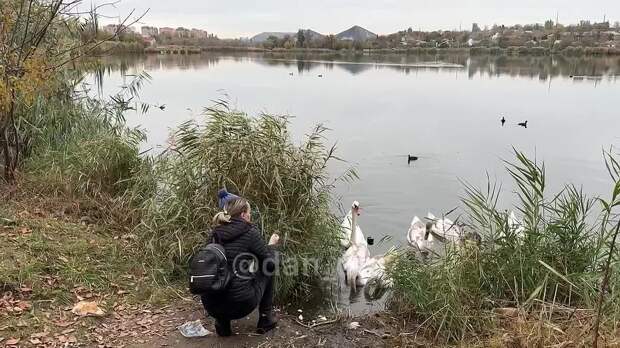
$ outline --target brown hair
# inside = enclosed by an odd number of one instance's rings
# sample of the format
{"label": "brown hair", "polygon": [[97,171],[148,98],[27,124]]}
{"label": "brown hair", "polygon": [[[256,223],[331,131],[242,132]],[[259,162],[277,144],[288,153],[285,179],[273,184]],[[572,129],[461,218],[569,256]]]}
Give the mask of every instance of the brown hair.
{"label": "brown hair", "polygon": [[237,218],[243,213],[249,212],[251,208],[249,202],[244,198],[239,197],[239,198],[229,200],[224,206],[224,210],[216,214],[213,219],[213,225],[219,225],[230,222],[231,218]]}

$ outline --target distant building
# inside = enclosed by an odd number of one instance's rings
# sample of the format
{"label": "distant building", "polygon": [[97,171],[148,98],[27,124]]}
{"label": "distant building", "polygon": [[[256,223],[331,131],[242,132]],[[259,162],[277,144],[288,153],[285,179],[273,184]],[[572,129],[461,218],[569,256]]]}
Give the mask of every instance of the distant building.
{"label": "distant building", "polygon": [[176,36],[176,29],[168,27],[163,27],[159,29],[159,34],[163,36]]}
{"label": "distant building", "polygon": [[150,46],[154,46],[157,44],[156,40],[153,36],[149,35],[146,35],[142,34],[141,37],[144,42],[148,45]]}
{"label": "distant building", "polygon": [[159,31],[157,27],[146,26],[142,26],[141,29],[141,34],[144,36],[149,36],[151,37],[159,35]]}
{"label": "distant building", "polygon": [[124,26],[125,25],[113,24],[108,24],[102,28],[102,31],[110,34],[123,33],[121,32],[128,33],[133,32],[135,28]]}
{"label": "distant building", "polygon": [[605,31],[600,34],[605,35],[611,40],[620,40],[620,32],[612,31]]}
{"label": "distant building", "polygon": [[209,36],[208,35],[207,31],[193,28],[190,32],[190,36],[193,38],[200,39],[205,39]]}

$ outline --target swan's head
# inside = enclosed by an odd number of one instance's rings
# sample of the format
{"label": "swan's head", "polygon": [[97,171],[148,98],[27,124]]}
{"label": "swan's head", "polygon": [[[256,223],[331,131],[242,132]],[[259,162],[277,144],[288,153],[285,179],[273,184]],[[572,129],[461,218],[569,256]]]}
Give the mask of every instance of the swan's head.
{"label": "swan's head", "polygon": [[360,207],[360,203],[357,201],[353,201],[351,209],[353,214],[357,214],[355,215],[359,216],[361,211]]}

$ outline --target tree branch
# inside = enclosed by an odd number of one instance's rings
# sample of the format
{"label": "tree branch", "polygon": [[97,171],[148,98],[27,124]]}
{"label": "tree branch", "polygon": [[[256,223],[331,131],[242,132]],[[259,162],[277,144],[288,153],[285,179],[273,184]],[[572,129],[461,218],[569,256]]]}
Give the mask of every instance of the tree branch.
{"label": "tree branch", "polygon": [[[134,10],[132,10],[130,14],[126,17],[124,22],[120,24],[114,34],[113,34],[108,38],[99,41],[89,48],[80,54],[74,57],[69,58],[66,60],[46,70],[55,70],[90,53],[95,49],[100,46],[104,43],[109,41],[116,37],[120,34],[124,32],[128,27],[140,21],[148,12],[148,10],[146,11],[140,16],[131,22],[127,25],[125,25],[125,21],[133,14]],[[65,53],[78,49],[78,48],[87,46],[87,44],[83,44],[68,50]]]}

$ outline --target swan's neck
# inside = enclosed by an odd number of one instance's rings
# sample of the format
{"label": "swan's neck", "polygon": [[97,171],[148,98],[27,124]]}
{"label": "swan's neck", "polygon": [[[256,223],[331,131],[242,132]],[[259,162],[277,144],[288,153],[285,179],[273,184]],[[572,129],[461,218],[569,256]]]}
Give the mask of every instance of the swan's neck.
{"label": "swan's neck", "polygon": [[357,226],[357,213],[356,213],[352,211],[351,219],[352,243],[356,245],[360,245],[361,243],[361,236],[359,236]]}

